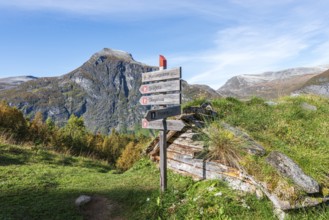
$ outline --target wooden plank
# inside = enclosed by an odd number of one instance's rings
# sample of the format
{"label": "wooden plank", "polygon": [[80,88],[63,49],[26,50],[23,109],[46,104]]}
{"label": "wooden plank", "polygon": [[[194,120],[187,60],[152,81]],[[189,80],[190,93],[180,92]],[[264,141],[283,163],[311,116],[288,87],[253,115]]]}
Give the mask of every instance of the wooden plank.
{"label": "wooden plank", "polygon": [[181,78],[181,67],[179,67],[177,68],[172,69],[166,70],[168,69],[151,72],[142,73],[142,82],[148,82],[165,80],[172,79],[177,79]]}
{"label": "wooden plank", "polygon": [[179,105],[181,102],[181,97],[180,93],[175,93],[177,94],[166,94],[156,95],[146,96],[142,96],[139,101],[141,105],[175,105],[175,104]]}
{"label": "wooden plank", "polygon": [[185,146],[174,144],[170,144],[168,148],[167,147],[167,151],[171,151],[176,153],[179,154],[186,156],[186,155],[191,157],[192,158],[199,153],[202,152],[202,149],[198,149],[192,148]]}
{"label": "wooden plank", "polygon": [[146,84],[140,86],[139,91],[143,94],[147,94],[163,92],[181,91],[181,81],[179,80],[171,80],[173,81],[160,82],[156,83]]}
{"label": "wooden plank", "polygon": [[[149,129],[155,129],[162,130],[164,129],[163,125],[162,120],[150,121],[145,120],[147,119],[142,119],[142,128]],[[185,124],[180,120],[167,120],[167,130],[180,131],[185,127]]]}
{"label": "wooden plank", "polygon": [[162,119],[173,116],[180,115],[181,113],[181,107],[179,106],[173,106],[175,107],[170,107],[162,109],[153,110],[149,110],[144,116],[146,120],[150,121]]}

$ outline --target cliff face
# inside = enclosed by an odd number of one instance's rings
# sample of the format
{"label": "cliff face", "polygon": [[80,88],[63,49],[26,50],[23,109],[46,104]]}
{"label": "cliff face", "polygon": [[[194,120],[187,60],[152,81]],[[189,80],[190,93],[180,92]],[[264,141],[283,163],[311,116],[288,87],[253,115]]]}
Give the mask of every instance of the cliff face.
{"label": "cliff face", "polygon": [[78,85],[85,94],[82,101],[83,105],[81,109],[86,123],[91,130],[107,133],[112,128],[124,130],[139,122],[141,115],[145,112],[145,108],[139,105],[139,101],[140,95],[139,88],[141,84],[141,73],[157,70],[153,67],[134,61],[131,55],[127,53],[119,51],[114,51],[109,49],[105,49],[94,55],[84,64],[79,68],[66,75],[64,78]]}
{"label": "cliff face", "polygon": [[[35,113],[39,111],[43,113],[45,119],[49,117],[53,119],[58,125],[63,125],[71,114],[82,116],[88,129],[94,132],[108,133],[113,127],[120,130],[133,129],[135,124],[140,124],[141,119],[147,108],[139,104],[140,93],[139,88],[141,84],[141,73],[154,71],[159,68],[137,62],[132,58],[131,54],[121,51],[113,50],[106,48],[95,54],[86,62],[83,65],[69,73],[60,77],[55,77],[41,78],[22,83],[10,89],[0,91],[0,100],[6,100],[11,106],[15,106],[22,110],[25,115],[33,117]],[[208,97],[211,92],[215,97],[217,93],[209,87],[194,85],[189,85],[185,82],[182,83],[183,91],[182,97],[184,101],[188,101],[197,97],[202,96]]]}

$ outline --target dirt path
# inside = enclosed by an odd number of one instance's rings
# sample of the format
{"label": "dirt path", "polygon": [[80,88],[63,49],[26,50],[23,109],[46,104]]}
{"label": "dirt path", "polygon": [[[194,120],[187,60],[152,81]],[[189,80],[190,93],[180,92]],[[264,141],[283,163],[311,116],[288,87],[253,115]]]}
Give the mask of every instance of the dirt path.
{"label": "dirt path", "polygon": [[124,218],[120,216],[118,216],[116,210],[120,208],[120,206],[116,203],[112,201],[109,201],[107,198],[99,196],[92,196],[92,198],[90,202],[83,206],[80,210],[85,220],[124,220]]}

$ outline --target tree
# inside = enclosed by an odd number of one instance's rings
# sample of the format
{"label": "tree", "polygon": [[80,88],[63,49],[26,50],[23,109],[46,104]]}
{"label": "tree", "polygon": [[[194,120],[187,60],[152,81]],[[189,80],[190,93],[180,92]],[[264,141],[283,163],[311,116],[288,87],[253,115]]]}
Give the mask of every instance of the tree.
{"label": "tree", "polygon": [[59,133],[59,144],[63,147],[71,152],[71,153],[78,154],[86,153],[88,151],[87,146],[87,132],[85,127],[83,118],[82,117],[78,117],[73,114],[72,114],[64,128],[61,129]]}

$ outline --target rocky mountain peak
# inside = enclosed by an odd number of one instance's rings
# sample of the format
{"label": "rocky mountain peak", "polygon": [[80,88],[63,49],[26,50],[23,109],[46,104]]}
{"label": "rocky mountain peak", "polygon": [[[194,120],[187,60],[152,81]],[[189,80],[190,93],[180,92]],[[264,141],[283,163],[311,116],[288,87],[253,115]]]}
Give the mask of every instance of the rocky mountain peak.
{"label": "rocky mountain peak", "polygon": [[111,48],[105,48],[100,51],[96,53],[91,57],[90,61],[95,62],[95,64],[101,63],[105,61],[107,59],[114,59],[123,60],[129,62],[136,62],[133,58],[131,54],[127,52],[119,50],[109,49]]}
{"label": "rocky mountain peak", "polygon": [[[0,94],[0,100],[6,100],[11,106],[15,106],[31,117],[37,112],[41,112],[45,118],[52,118],[59,126],[64,125],[70,115],[83,116],[86,125],[89,130],[94,132],[109,133],[113,127],[120,131],[133,130],[135,126],[139,126],[141,119],[145,113],[147,107],[139,105],[139,101],[141,94],[139,91],[142,81],[142,73],[154,71],[158,70],[158,67],[144,64],[134,60],[131,54],[123,51],[104,48],[104,49],[92,55],[84,64],[67,74],[57,77],[53,77],[41,78],[17,85],[14,90],[10,89],[4,90]],[[218,97],[219,95],[209,87],[198,85],[190,85],[186,82],[182,83],[183,91],[182,100],[188,101],[197,97]]]}

